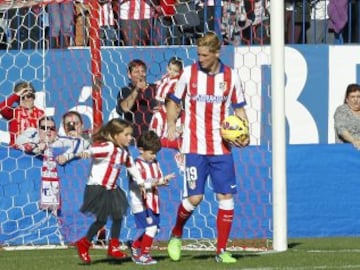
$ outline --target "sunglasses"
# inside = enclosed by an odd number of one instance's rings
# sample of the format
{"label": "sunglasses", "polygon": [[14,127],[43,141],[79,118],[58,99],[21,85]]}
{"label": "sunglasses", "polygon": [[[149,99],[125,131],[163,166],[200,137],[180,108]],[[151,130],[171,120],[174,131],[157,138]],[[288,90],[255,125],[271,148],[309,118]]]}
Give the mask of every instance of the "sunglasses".
{"label": "sunglasses", "polygon": [[24,100],[25,98],[30,99],[34,99],[35,97],[36,96],[32,93],[29,93],[20,97],[22,98],[20,99]]}
{"label": "sunglasses", "polygon": [[41,125],[40,128],[41,130],[48,131],[56,131],[56,127],[54,126],[45,126]]}

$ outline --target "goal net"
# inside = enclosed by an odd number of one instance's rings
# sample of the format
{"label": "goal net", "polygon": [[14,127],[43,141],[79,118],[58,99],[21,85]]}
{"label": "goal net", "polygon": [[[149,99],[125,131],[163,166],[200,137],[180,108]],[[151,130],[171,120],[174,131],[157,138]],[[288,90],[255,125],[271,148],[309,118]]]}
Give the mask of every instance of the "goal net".
{"label": "goal net", "polygon": [[[105,47],[101,41],[99,1],[34,1],[0,0],[0,100],[6,108],[19,106],[18,102],[13,102],[8,98],[13,95],[14,86],[20,81],[31,82],[35,89],[35,105],[55,118],[58,134],[63,135],[62,116],[66,111],[78,111],[83,118],[85,129],[91,131],[110,119],[118,116],[115,109],[119,90],[129,83],[127,65],[132,59],[142,59],[147,65],[147,81],[155,84],[165,73],[169,59],[175,56],[181,58],[186,66],[197,60],[196,47],[188,40],[187,45],[165,45],[166,38],[158,39],[147,46],[124,46],[118,41]],[[0,247],[70,245],[84,235],[94,219],[79,212],[86,183],[90,160],[74,160],[63,166],[57,165],[61,197],[60,210],[57,215],[39,207],[41,180],[42,158],[19,151],[10,146],[9,120],[2,115],[0,119]],[[223,46],[221,57],[223,62],[237,69],[243,82],[248,104],[246,108],[250,121],[251,145],[244,149],[234,149],[238,193],[235,198],[235,217],[231,233],[229,247],[247,250],[271,249],[272,229],[271,181],[270,120],[270,99],[269,95],[270,75],[270,56],[269,47],[264,45],[254,46],[247,45],[253,36],[260,44],[259,33],[251,30],[253,34],[246,35],[241,32],[230,38],[235,46]],[[167,187],[160,190],[161,206],[161,228],[156,240],[159,247],[169,238],[171,229],[174,224],[177,207],[182,197],[182,170],[177,150],[163,148],[157,156],[165,175],[175,171],[177,178]],[[205,198],[185,227],[184,236],[188,248],[215,249],[217,203],[210,184],[206,188]],[[75,10],[70,39],[60,31],[57,39],[52,39],[51,32],[52,23],[49,19],[49,5],[70,3]],[[170,40],[179,37],[171,31],[174,25],[165,24],[165,16],[158,16],[154,22],[152,36],[161,36],[164,31]],[[121,232],[121,242],[132,238],[136,231],[133,216],[129,212],[124,221]],[[126,172],[122,171],[118,184],[126,191],[128,186]],[[115,15],[115,21],[119,21],[120,1],[112,1]],[[74,34],[80,20],[84,23],[80,27],[82,38],[80,43],[75,39],[79,37]],[[176,26],[184,26],[189,21],[176,22],[172,15],[167,17]],[[232,14],[238,9],[229,6],[224,14]],[[131,152],[137,156],[137,149],[131,146]],[[109,236],[109,224],[106,225],[106,236]],[[84,8],[85,3],[88,7],[77,13],[77,8]],[[115,23],[115,29],[118,34],[119,24]],[[182,35],[183,40],[190,37]]]}

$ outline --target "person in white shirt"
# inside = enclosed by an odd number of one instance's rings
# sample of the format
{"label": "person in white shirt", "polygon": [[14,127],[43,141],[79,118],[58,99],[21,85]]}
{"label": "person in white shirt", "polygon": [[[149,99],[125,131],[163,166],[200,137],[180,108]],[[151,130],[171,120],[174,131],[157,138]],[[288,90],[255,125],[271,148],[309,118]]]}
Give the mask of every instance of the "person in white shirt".
{"label": "person in white shirt", "polygon": [[328,0],[315,0],[311,2],[311,17],[310,26],[307,32],[307,43],[314,44],[319,44],[323,43],[328,44],[335,44],[335,33],[329,29],[328,25],[329,17],[327,8],[330,1]]}
{"label": "person in white shirt", "polygon": [[[59,152],[60,154],[56,156],[56,161],[61,165],[75,158],[77,154],[81,152],[89,146],[89,142],[81,138],[78,138],[58,135],[56,127],[55,120],[49,116],[45,116],[39,119],[38,129],[31,127],[27,129],[19,135],[16,139],[15,143],[17,148],[24,151],[29,154],[42,155],[46,149],[51,148],[53,153]],[[56,151],[57,148],[60,151]]]}

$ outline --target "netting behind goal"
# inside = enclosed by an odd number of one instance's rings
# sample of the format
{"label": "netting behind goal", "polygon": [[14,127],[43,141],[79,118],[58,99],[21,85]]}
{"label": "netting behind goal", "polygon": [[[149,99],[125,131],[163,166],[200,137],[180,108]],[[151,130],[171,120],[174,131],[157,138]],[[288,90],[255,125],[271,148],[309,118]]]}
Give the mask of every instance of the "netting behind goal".
{"label": "netting behind goal", "polygon": [[[118,116],[115,110],[117,95],[121,87],[128,84],[127,65],[133,59],[142,59],[148,66],[148,82],[157,82],[165,72],[168,61],[173,56],[180,57],[186,66],[197,60],[196,46],[122,47],[99,47],[99,40],[92,40],[89,47],[69,47],[65,49],[49,49],[44,42],[38,49],[0,50],[0,102],[12,94],[14,85],[20,81],[30,81],[36,89],[36,105],[55,118],[59,134],[64,132],[61,126],[61,117],[66,111],[73,110],[77,111],[83,116],[85,129],[92,130],[96,125]],[[93,219],[79,213],[89,168],[89,160],[76,160],[58,168],[61,192],[61,212],[56,216],[39,208],[41,157],[29,155],[9,147],[8,121],[0,117],[0,246],[36,245],[56,245],[71,244],[85,234]],[[239,47],[225,46],[220,53],[223,62],[237,68],[244,83],[248,105],[246,109],[250,118],[251,146],[245,149],[234,149],[234,154],[238,187],[238,193],[235,198],[235,218],[232,230],[230,247],[248,249],[252,248],[261,249],[268,248],[272,237],[271,220],[272,213],[271,198],[271,154],[268,149],[269,137],[269,125],[268,86],[270,82],[268,68],[270,64],[269,51],[267,47]],[[167,241],[174,223],[178,204],[181,199],[183,181],[181,169],[176,157],[177,151],[172,149],[162,149],[158,156],[159,161],[165,174],[174,172],[178,175],[168,188],[161,188],[161,228],[156,240]],[[188,247],[211,248],[215,247],[217,204],[210,183],[206,189],[205,198],[185,227],[184,239],[189,240]],[[130,212],[125,219],[121,233],[121,241],[133,238],[136,232],[133,217]],[[124,171],[119,177],[119,185],[127,191],[127,179]],[[136,157],[137,152],[136,148],[130,148]],[[92,37],[99,38],[95,33]]]}

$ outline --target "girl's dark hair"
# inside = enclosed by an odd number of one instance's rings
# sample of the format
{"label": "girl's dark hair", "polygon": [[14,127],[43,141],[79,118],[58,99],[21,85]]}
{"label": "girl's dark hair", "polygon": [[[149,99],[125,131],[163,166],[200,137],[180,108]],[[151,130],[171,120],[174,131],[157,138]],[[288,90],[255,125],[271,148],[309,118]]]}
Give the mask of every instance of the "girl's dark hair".
{"label": "girl's dark hair", "polygon": [[360,91],[360,85],[358,84],[349,84],[347,87],[344,100],[344,104],[348,103],[347,102],[346,99],[349,97],[350,93],[357,92],[355,91]]}
{"label": "girl's dark hair", "polygon": [[139,137],[137,141],[137,146],[138,148],[142,148],[145,151],[151,151],[155,153],[159,152],[161,149],[161,142],[159,136],[153,131],[148,131],[143,133],[139,136]]}
{"label": "girl's dark hair", "polygon": [[99,130],[92,135],[92,141],[95,142],[103,142],[110,141],[117,145],[114,138],[116,134],[118,134],[122,132],[128,127],[132,127],[131,123],[125,120],[117,118],[114,118],[101,127]]}

